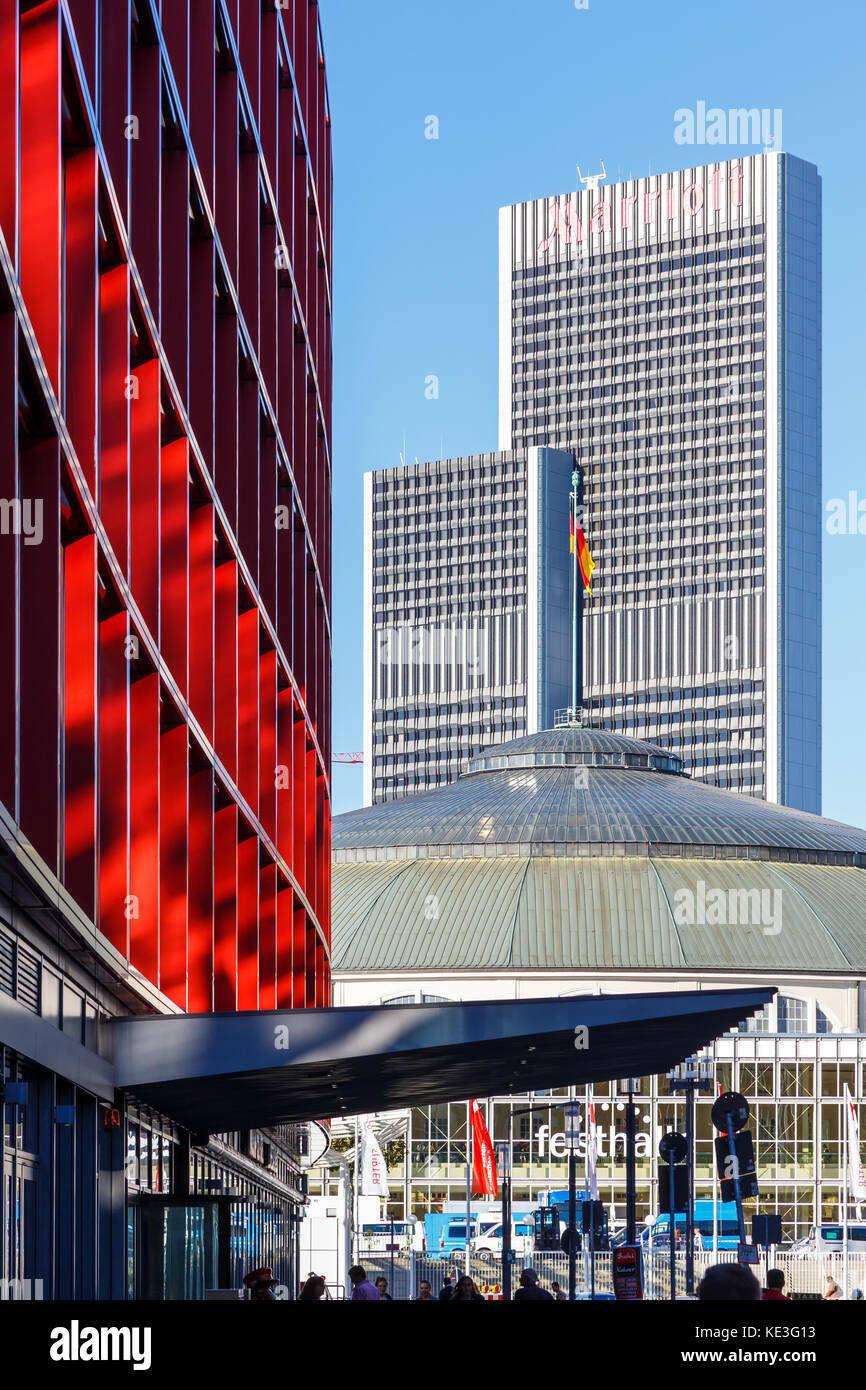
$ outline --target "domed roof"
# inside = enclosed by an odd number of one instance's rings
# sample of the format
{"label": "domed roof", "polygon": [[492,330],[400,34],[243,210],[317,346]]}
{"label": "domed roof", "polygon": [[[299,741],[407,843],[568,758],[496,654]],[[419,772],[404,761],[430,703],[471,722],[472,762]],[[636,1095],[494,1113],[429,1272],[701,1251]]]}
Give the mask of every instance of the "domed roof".
{"label": "domed roof", "polygon": [[693,780],[682,773],[681,759],[660,747],[599,730],[572,728],[541,732],[494,746],[469,761],[467,772],[453,783],[425,792],[336,816],[333,825],[334,862],[457,856],[580,856],[616,855],[744,858],[866,867],[866,831]]}
{"label": "domed roof", "polygon": [[540,733],[491,748],[470,761],[467,772],[452,785],[335,817],[333,828],[332,970],[339,972],[541,970],[573,971],[752,971],[775,980],[787,972],[866,972],[866,831],[693,781],[682,773],[680,759],[658,747],[600,731],[571,728]]}

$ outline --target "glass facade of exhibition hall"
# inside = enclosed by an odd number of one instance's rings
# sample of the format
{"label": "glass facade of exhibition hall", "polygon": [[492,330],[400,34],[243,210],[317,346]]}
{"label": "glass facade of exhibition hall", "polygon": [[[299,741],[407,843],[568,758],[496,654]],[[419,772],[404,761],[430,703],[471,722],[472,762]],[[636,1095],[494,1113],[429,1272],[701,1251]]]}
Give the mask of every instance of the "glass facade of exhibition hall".
{"label": "glass facade of exhibition hall", "polygon": [[513,449],[541,443],[574,449],[585,477],[586,532],[597,566],[584,613],[584,706],[588,723],[659,743],[679,753],[693,778],[820,812],[820,582],[821,198],[817,169],[789,155],[761,155],[502,209],[500,238],[500,446]]}
{"label": "glass facade of exhibition hall", "polygon": [[[740,1090],[749,1100],[760,1190],[760,1203],[746,1203],[747,1214],[756,1209],[781,1212],[785,1242],[804,1236],[815,1221],[838,1219],[843,1198],[845,1118],[842,1091],[847,1082],[858,1105],[862,1133],[866,1130],[866,1035],[791,1032],[728,1035],[714,1046],[712,1088],[697,1099],[695,1137],[695,1196],[710,1199],[714,1196],[712,1103],[720,1088]],[[442,1203],[466,1200],[466,1102],[412,1109],[408,1114],[405,1143],[386,1145],[391,1193],[386,1213],[400,1219],[408,1207],[417,1216],[442,1209]],[[564,1154],[565,1102],[571,1095],[583,1103],[588,1092],[565,1088],[549,1092],[495,1098],[480,1102],[493,1142],[511,1142],[513,1202],[536,1205],[547,1190],[561,1190],[568,1185],[567,1159]],[[681,1094],[672,1096],[666,1076],[643,1077],[637,1096],[637,1222],[659,1210],[657,1144],[661,1133],[670,1128],[685,1130],[685,1102]],[[597,1127],[599,1194],[616,1220],[625,1219],[625,1095],[621,1083],[609,1082],[591,1087]],[[778,1012],[756,1020],[752,1027],[829,1027],[829,1021],[811,1005],[792,1000],[774,1005]],[[530,1116],[514,1113],[531,1106],[546,1107]],[[584,1182],[581,1160],[577,1184]]]}

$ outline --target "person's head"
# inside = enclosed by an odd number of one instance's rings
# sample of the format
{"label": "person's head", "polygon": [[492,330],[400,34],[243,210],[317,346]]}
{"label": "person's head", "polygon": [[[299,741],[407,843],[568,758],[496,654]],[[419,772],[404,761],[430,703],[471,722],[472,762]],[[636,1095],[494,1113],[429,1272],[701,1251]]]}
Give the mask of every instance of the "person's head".
{"label": "person's head", "polygon": [[860,1288],[856,1288],[852,1290],[851,1299],[856,1301],[863,1300],[864,1295],[862,1290]]}
{"label": "person's head", "polygon": [[421,1280],[419,1287],[419,1295],[422,1300],[424,1300],[432,1298],[432,1290],[430,1282],[426,1280]]}
{"label": "person's head", "polygon": [[308,1278],[300,1294],[300,1300],[307,1301],[316,1301],[322,1299],[325,1289],[325,1279],[321,1276],[311,1274]]}
{"label": "person's head", "polygon": [[272,1301],[276,1299],[274,1294],[271,1281],[265,1280],[258,1280],[251,1286],[250,1293],[250,1297],[251,1301]]}
{"label": "person's head", "polygon": [[366,1271],[361,1265],[350,1267],[348,1273],[352,1284],[356,1285],[366,1281]]}
{"label": "person's head", "polygon": [[746,1266],[735,1263],[719,1263],[708,1268],[698,1288],[698,1298],[702,1301],[761,1301],[761,1288],[756,1278]]}
{"label": "person's head", "polygon": [[475,1291],[475,1287],[474,1282],[471,1277],[467,1275],[463,1275],[458,1279],[454,1297],[459,1300],[470,1300],[474,1297]]}
{"label": "person's head", "polygon": [[520,1284],[525,1287],[537,1284],[538,1280],[537,1272],[532,1267],[527,1267],[522,1270],[520,1277]]}
{"label": "person's head", "polygon": [[375,1281],[375,1286],[379,1291],[381,1296],[387,1292],[388,1284],[387,1278],[383,1276],[378,1276]]}
{"label": "person's head", "polygon": [[560,1292],[561,1290],[560,1284],[556,1281],[551,1282],[551,1288],[552,1292],[556,1294]]}
{"label": "person's head", "polygon": [[785,1283],[785,1275],[783,1271],[779,1269],[770,1269],[767,1275],[767,1285],[768,1289],[772,1289],[783,1290]]}

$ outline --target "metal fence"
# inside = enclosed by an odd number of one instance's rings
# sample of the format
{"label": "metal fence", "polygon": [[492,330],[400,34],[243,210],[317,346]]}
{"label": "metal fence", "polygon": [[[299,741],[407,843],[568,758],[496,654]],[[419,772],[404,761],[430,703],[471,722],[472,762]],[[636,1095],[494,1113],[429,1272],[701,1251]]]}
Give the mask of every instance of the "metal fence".
{"label": "metal fence", "polygon": [[[447,1260],[407,1252],[391,1255],[379,1251],[362,1253],[359,1261],[372,1281],[383,1275],[388,1281],[388,1290],[395,1300],[417,1299],[421,1280],[429,1281],[435,1299],[448,1275],[453,1282],[467,1271],[463,1254]],[[802,1258],[781,1252],[770,1258],[769,1267],[781,1270],[785,1276],[785,1292],[789,1295],[814,1298],[823,1296],[828,1275],[837,1282],[844,1298],[844,1261],[841,1253]],[[518,1288],[521,1270],[530,1264],[537,1272],[540,1284],[547,1289],[556,1281],[565,1293],[568,1288],[568,1256],[559,1252],[538,1252],[519,1258],[511,1267],[512,1294]],[[594,1257],[577,1255],[577,1297],[612,1297],[611,1254],[598,1252]],[[670,1256],[667,1250],[644,1254],[644,1297],[653,1301],[670,1299]],[[485,1259],[472,1255],[469,1271],[477,1287],[492,1301],[502,1296],[502,1261],[496,1256]],[[694,1280],[696,1289],[704,1273],[712,1264],[737,1261],[736,1251],[694,1253]],[[866,1297],[866,1254],[848,1256],[848,1297],[860,1289]],[[675,1259],[675,1296],[686,1297],[686,1266],[684,1254],[678,1253]],[[766,1282],[767,1262],[764,1258],[753,1271],[763,1287]]]}

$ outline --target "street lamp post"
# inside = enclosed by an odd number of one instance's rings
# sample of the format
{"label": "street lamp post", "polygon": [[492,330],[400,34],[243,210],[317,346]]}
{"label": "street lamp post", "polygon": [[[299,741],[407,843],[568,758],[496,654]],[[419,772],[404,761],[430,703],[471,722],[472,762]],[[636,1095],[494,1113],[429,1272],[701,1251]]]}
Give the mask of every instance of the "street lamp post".
{"label": "street lamp post", "polygon": [[510,1301],[511,1296],[511,1146],[510,1141],[501,1143],[497,1147],[500,1177],[502,1216],[502,1285],[503,1301]]}
{"label": "street lamp post", "polygon": [[565,1106],[565,1137],[568,1156],[568,1221],[569,1235],[568,1258],[568,1299],[573,1302],[576,1297],[576,1171],[577,1152],[580,1138],[580,1104],[575,1101],[568,1101]]}
{"label": "street lamp post", "polygon": [[[710,1090],[712,1086],[712,1063],[711,1058],[692,1056],[667,1073],[671,1094],[681,1091],[685,1093],[685,1135],[687,1142],[687,1151],[686,1155],[688,1194],[685,1237],[686,1241],[685,1266],[686,1292],[691,1295],[694,1291],[694,1144],[696,1091]],[[673,1243],[673,1215],[671,1221],[671,1239]]]}

